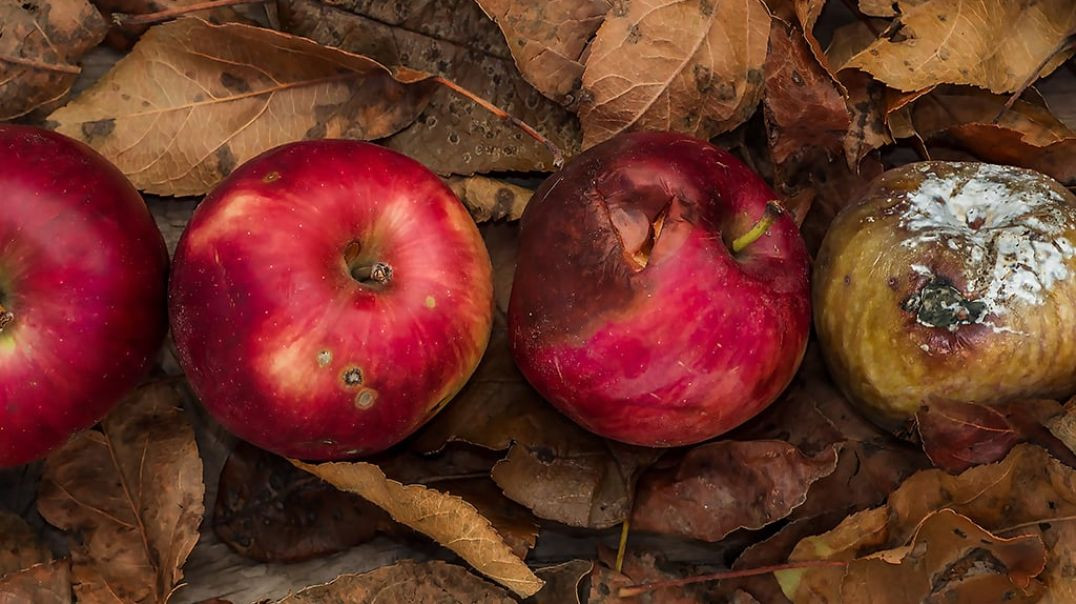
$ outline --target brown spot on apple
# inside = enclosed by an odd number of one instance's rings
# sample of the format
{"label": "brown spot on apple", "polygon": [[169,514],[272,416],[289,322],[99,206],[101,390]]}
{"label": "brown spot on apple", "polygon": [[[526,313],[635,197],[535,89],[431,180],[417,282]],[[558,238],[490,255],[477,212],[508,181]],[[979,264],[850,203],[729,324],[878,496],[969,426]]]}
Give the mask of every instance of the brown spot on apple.
{"label": "brown spot on apple", "polygon": [[365,388],[354,396],[354,403],[355,407],[361,410],[369,409],[375,402],[377,397],[377,392],[374,390],[369,388]]}
{"label": "brown spot on apple", "polygon": [[332,360],[332,352],[329,350],[322,350],[318,352],[316,357],[317,363],[319,367],[324,367],[330,364]]}
{"label": "brown spot on apple", "polygon": [[275,182],[279,180],[281,176],[278,171],[271,171],[263,177],[262,181],[267,184]]}
{"label": "brown spot on apple", "polygon": [[346,387],[354,387],[362,385],[363,381],[364,381],[362,372],[360,368],[355,366],[351,366],[344,370],[341,375],[341,378]]}

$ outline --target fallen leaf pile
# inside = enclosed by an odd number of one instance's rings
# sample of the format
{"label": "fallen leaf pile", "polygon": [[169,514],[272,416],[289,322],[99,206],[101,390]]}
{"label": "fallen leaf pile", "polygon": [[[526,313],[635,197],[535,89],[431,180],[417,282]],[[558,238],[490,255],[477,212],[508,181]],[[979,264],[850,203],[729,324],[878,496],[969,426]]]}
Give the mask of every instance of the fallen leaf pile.
{"label": "fallen leaf pile", "polygon": [[[276,585],[258,599],[289,604],[332,602],[528,602],[533,604],[871,602],[1076,602],[1076,401],[1025,400],[989,407],[970,402],[933,405],[917,414],[914,430],[899,439],[861,418],[830,380],[813,343],[794,382],[771,407],[727,436],[691,447],[655,450],[615,443],[589,433],[554,410],[525,381],[510,357],[506,319],[520,220],[536,185],[556,169],[556,154],[517,125],[528,124],[568,158],[622,132],[649,129],[681,131],[726,146],[771,183],[814,251],[835,215],[884,169],[919,159],[970,159],[1029,167],[1076,187],[1075,4],[1069,0],[858,0],[547,0],[275,0],[231,6],[182,0],[0,0],[0,119],[49,127],[87,143],[114,163],[144,192],[172,247],[200,197],[243,162],[279,144],[306,139],[360,138],[404,152],[437,171],[479,223],[494,266],[495,310],[491,343],[473,378],[446,409],[400,446],[365,460],[317,464],[285,459],[228,439],[198,409],[166,354],[159,371],[112,414],[21,474],[0,475],[0,602],[239,602],[244,588],[305,564],[334,564],[333,579]],[[206,594],[196,588],[209,578],[237,589]],[[367,551],[379,562],[354,564]]]}

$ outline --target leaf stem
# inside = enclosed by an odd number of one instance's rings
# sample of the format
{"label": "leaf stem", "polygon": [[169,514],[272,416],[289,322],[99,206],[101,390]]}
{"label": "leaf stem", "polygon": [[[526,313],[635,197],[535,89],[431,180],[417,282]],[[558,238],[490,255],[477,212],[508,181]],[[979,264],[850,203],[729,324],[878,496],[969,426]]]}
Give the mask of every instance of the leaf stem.
{"label": "leaf stem", "polygon": [[771,200],[766,203],[764,212],[761,218],[754,224],[750,230],[733,240],[731,246],[733,253],[738,253],[757,240],[765,234],[773,223],[784,211],[779,202],[775,200]]}
{"label": "leaf stem", "polygon": [[26,58],[0,54],[0,62],[4,62],[29,67],[40,70],[77,75],[81,73],[81,69],[77,66],[73,65],[48,63]]}
{"label": "leaf stem", "polygon": [[780,571],[807,568],[847,567],[849,562],[829,560],[809,560],[747,569],[725,571],[671,580],[652,582],[622,587],[617,594],[619,598],[627,598],[670,587],[680,587],[698,583],[768,574]]}
{"label": "leaf stem", "polygon": [[615,561],[615,569],[619,574],[622,570],[630,528],[630,516],[627,516],[622,524],[622,528]]}
{"label": "leaf stem", "polygon": [[136,14],[114,13],[112,17],[113,22],[119,26],[146,25],[168,20],[194,12],[216,8],[247,4],[260,4],[269,0],[211,0],[145,14]]}
{"label": "leaf stem", "polygon": [[456,83],[441,76],[433,76],[433,81],[455,92],[477,104],[497,117],[510,123],[538,142],[544,145],[553,157],[553,164],[555,168],[559,168],[564,164],[563,153],[555,144],[531,126]]}
{"label": "leaf stem", "polygon": [[1039,525],[1045,523],[1050,523],[1076,520],[1076,515],[1067,515],[1030,521],[1014,525],[996,531],[998,534],[1011,532],[1020,529]]}

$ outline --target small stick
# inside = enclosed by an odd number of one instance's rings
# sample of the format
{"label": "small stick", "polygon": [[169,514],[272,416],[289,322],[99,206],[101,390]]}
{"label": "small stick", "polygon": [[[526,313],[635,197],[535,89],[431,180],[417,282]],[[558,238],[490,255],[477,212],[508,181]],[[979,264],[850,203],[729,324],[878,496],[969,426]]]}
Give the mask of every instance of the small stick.
{"label": "small stick", "polygon": [[216,8],[247,4],[257,4],[266,2],[268,0],[211,0],[173,8],[152,13],[140,14],[132,14],[116,13],[112,15],[112,19],[115,24],[120,26],[147,25],[171,19],[194,12]]}
{"label": "small stick", "polygon": [[628,539],[630,527],[630,516],[625,518],[622,527],[615,563],[615,569],[618,573],[622,571],[623,563],[626,551],[626,547]]}
{"label": "small stick", "polygon": [[1040,525],[1038,524],[1059,522],[1076,520],[1076,515],[1069,515],[1050,518],[1045,518],[1038,520],[1026,522],[1010,526],[996,531],[998,534],[1011,532],[1020,529]]}
{"label": "small stick", "polygon": [[0,62],[3,62],[30,67],[36,69],[77,75],[81,73],[81,69],[77,66],[71,65],[47,63],[30,59],[0,54]]}
{"label": "small stick", "polygon": [[672,580],[660,581],[628,586],[621,588],[618,593],[618,598],[627,598],[670,587],[680,587],[693,584],[728,579],[762,575],[780,571],[807,568],[847,567],[848,563],[844,561],[822,560],[808,560],[810,561],[793,562],[750,569],[727,571]]}

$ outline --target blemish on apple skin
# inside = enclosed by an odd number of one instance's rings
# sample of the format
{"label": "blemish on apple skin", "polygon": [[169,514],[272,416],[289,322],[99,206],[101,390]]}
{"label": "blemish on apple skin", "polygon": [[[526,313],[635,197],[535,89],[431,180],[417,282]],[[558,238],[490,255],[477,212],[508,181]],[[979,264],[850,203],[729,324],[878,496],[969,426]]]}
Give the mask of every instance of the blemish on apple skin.
{"label": "blemish on apple skin", "polygon": [[436,307],[436,299],[432,296],[427,296],[425,299],[425,305],[428,309],[432,309]]}
{"label": "blemish on apple skin", "polygon": [[331,351],[327,350],[322,350],[318,352],[316,357],[319,367],[324,367],[331,363],[332,359],[332,355]]}
{"label": "blemish on apple skin", "polygon": [[361,410],[369,409],[374,403],[377,397],[376,390],[365,388],[354,397],[354,403],[355,407]]}
{"label": "blemish on apple skin", "polygon": [[263,182],[267,184],[272,183],[280,179],[281,175],[278,171],[271,171],[262,178]]}
{"label": "blemish on apple skin", "polygon": [[353,366],[344,370],[341,376],[342,380],[346,387],[352,387],[361,385],[363,382],[363,376],[360,368]]}

